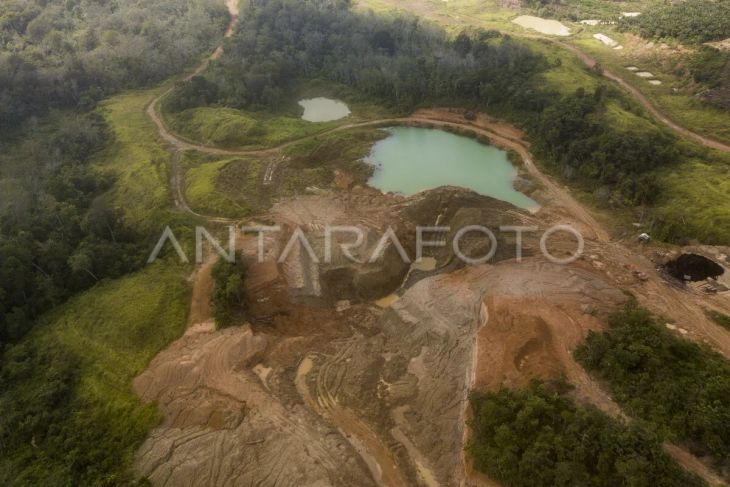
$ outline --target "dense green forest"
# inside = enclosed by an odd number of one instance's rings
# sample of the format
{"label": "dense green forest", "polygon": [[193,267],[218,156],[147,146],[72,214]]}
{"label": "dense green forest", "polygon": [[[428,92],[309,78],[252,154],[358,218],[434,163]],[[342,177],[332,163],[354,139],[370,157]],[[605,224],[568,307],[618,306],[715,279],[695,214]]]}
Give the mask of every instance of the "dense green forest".
{"label": "dense green forest", "polygon": [[622,18],[619,23],[620,28],[636,31],[645,38],[674,38],[686,43],[699,43],[720,40],[730,37],[730,0],[687,0],[676,2],[658,2],[648,6],[640,16]]}
{"label": "dense green forest", "polygon": [[112,183],[110,178],[93,174],[87,166],[90,157],[107,143],[109,135],[104,119],[95,113],[63,117],[61,125],[26,138],[21,144],[15,145],[12,153],[0,155],[0,165],[3,169],[3,206],[0,210],[0,251],[4,257],[0,261],[0,344],[15,341],[25,334],[39,314],[73,294],[107,277],[118,277],[142,263],[141,236],[125,225],[122,213],[111,205],[104,195]]}
{"label": "dense green forest", "polygon": [[[159,417],[152,406],[141,406],[129,387],[132,379],[160,348],[177,336],[184,322],[186,287],[158,268],[153,279],[144,274],[129,281],[119,277],[142,265],[150,248],[150,234],[129,224],[124,209],[110,199],[116,177],[95,163],[115,144],[116,135],[95,103],[115,92],[160,81],[195,63],[219,41],[229,16],[218,0],[134,0],[125,2],[98,0],[7,0],[0,3],[0,250],[0,408],[0,485],[133,485],[130,457]],[[67,299],[92,286],[104,290],[69,307]],[[134,307],[124,305],[134,295]]]}
{"label": "dense green forest", "polygon": [[158,352],[181,334],[185,326],[190,293],[187,284],[180,276],[190,270],[177,265],[174,259],[118,279],[108,280],[69,300],[43,316],[29,336],[5,352],[0,376],[0,486],[130,486],[136,484],[131,467],[134,453],[149,432],[162,419],[153,404],[142,404],[130,385]]}
{"label": "dense green forest", "polygon": [[656,319],[634,303],[630,303],[623,312],[614,315],[609,319],[610,330],[604,333],[590,333],[586,341],[575,353],[576,359],[590,371],[608,383],[615,398],[629,415],[643,421],[664,437],[687,444],[692,451],[700,455],[710,455],[716,463],[717,470],[727,475],[730,470],[730,363],[717,353],[676,336],[659,325]]}
{"label": "dense green forest", "polygon": [[69,108],[88,109],[101,99],[123,88],[145,85],[173,76],[211,48],[213,40],[219,37],[229,17],[222,3],[210,0],[136,0],[130,1],[66,0],[4,0],[0,6],[0,130],[16,129],[27,117],[45,115],[50,109]]}
{"label": "dense green forest", "polygon": [[659,131],[639,133],[614,127],[603,114],[608,96],[602,86],[593,93],[587,93],[581,90],[571,95],[559,97],[555,103],[546,108],[528,131],[535,141],[534,150],[546,162],[566,178],[573,179],[587,187],[598,184],[610,188],[615,188],[625,204],[632,205],[651,204],[658,195],[661,189],[651,174],[652,170],[678,161],[680,154],[673,138]]}
{"label": "dense green forest", "polygon": [[130,421],[115,424],[116,419],[102,410],[90,407],[77,397],[76,391],[79,385],[80,357],[53,343],[46,343],[44,348],[32,344],[24,344],[14,347],[7,355],[0,373],[0,403],[3,413],[0,423],[0,483],[7,485],[49,486],[54,485],[135,485],[127,461],[120,461],[120,456],[131,445],[137,445],[145,438],[147,431],[145,423]]}
{"label": "dense green forest", "polygon": [[545,68],[545,60],[522,45],[491,31],[482,31],[473,36],[462,34],[452,42],[442,30],[411,16],[381,16],[356,14],[342,1],[299,1],[271,0],[249,9],[239,24],[236,35],[222,58],[203,77],[188,84],[169,101],[168,107],[175,111],[201,104],[220,104],[231,107],[276,109],[299,80],[321,78],[342,83],[403,110],[409,110],[420,104],[442,100],[454,103],[516,103],[531,92],[532,75]]}
{"label": "dense green forest", "polygon": [[506,487],[633,486],[691,487],[705,485],[702,481],[685,473],[663,450],[659,438],[637,425],[624,425],[612,420],[595,409],[577,406],[566,396],[561,394],[563,387],[534,383],[529,387],[515,392],[504,388],[498,392],[474,393],[469,399],[474,414],[470,424],[472,435],[468,447],[477,468]]}
{"label": "dense green forest", "polygon": [[125,225],[123,211],[113,207],[104,195],[115,181],[89,167],[94,156],[110,144],[114,137],[101,116],[93,110],[98,100],[121,89],[153,83],[175,74],[210,50],[220,37],[228,18],[221,1],[141,0],[126,2],[107,1],[11,0],[0,3],[0,145],[0,247],[4,256],[0,264],[0,355],[5,344],[18,340],[31,328],[36,317],[73,294],[106,278],[115,278],[142,264],[148,237]]}

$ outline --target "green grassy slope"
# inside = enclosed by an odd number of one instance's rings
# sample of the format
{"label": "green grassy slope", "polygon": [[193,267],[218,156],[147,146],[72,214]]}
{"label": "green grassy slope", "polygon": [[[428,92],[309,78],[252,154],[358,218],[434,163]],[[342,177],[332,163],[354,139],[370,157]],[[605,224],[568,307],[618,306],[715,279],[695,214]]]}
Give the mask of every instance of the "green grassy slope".
{"label": "green grassy slope", "polygon": [[[185,326],[189,293],[183,268],[170,264],[153,266],[122,279],[103,283],[64,304],[43,318],[40,326],[21,344],[8,353],[2,379],[3,391],[0,396],[3,413],[0,430],[11,433],[6,437],[0,467],[0,483],[7,485],[116,485],[131,482],[131,465],[134,453],[152,427],[161,419],[154,406],[141,404],[131,387],[132,381],[161,349],[181,334]],[[63,380],[56,384],[57,376],[62,373]]]}
{"label": "green grassy slope", "polygon": [[148,103],[165,88],[161,87],[153,90],[134,91],[116,96],[103,103],[101,111],[113,131],[115,139],[111,146],[101,153],[92,163],[101,172],[112,174],[117,179],[111,193],[114,201],[124,212],[127,221],[138,227],[146,228],[158,221],[161,214],[168,212],[171,205],[171,200],[168,186],[170,153],[159,142],[155,125],[146,115],[145,110]]}
{"label": "green grassy slope", "polygon": [[218,108],[202,107],[189,109],[173,115],[166,114],[165,119],[171,129],[186,139],[210,146],[234,149],[253,149],[273,147],[289,141],[320,132],[335,127],[331,123],[313,124],[288,115],[275,115],[262,112],[249,112],[227,108]]}
{"label": "green grassy slope", "polygon": [[[218,190],[217,185],[220,172],[237,159],[227,159],[219,161],[206,163],[191,169],[186,173],[186,196],[188,204],[197,211],[210,215],[234,218],[241,218],[251,214],[252,209],[247,206],[243,206],[232,199],[222,192]],[[255,187],[259,179],[258,174],[253,174],[249,177],[231,183],[242,188]],[[260,163],[256,161],[246,162],[260,169]]]}
{"label": "green grassy slope", "polygon": [[[114,281],[104,281],[43,316],[37,328],[18,345],[7,351],[0,379],[0,450],[0,485],[128,485],[133,482],[131,468],[134,452],[153,426],[161,419],[154,406],[142,405],[132,389],[132,381],[158,352],[181,334],[186,324],[190,288],[186,279],[191,269],[171,261],[165,261]],[[111,202],[123,212],[125,221],[138,231],[156,237],[166,224],[177,225],[176,235],[182,239],[186,234],[178,224],[190,221],[190,217],[172,212],[168,181],[170,154],[158,140],[155,127],[143,111],[148,104],[163,88],[130,92],[116,96],[103,103],[101,110],[115,136],[114,142],[92,160],[94,170],[113,177],[114,184],[110,192]]]}

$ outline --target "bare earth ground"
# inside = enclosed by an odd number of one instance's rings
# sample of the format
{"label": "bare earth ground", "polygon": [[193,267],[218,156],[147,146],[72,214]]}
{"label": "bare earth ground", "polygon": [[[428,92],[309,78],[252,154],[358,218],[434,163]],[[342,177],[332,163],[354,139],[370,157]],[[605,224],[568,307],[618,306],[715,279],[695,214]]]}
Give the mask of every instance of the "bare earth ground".
{"label": "bare earth ground", "polygon": [[[255,263],[255,238],[238,240],[251,265],[247,280],[250,324],[216,332],[201,298],[211,285],[203,267],[195,280],[189,332],[158,356],[135,382],[135,389],[145,401],[157,401],[166,418],[137,453],[137,472],[159,485],[495,485],[469,470],[463,451],[468,390],[475,388],[518,387],[533,378],[549,379],[564,375],[575,387],[576,400],[596,406],[613,417],[623,418],[620,408],[572,358],[571,353],[588,331],[602,329],[602,318],[626,299],[620,289],[628,289],[687,331],[689,338],[707,341],[722,351],[729,334],[715,325],[699,321],[705,300],[726,310],[727,296],[706,297],[667,286],[658,276],[641,284],[623,264],[629,261],[650,273],[654,270],[619,244],[588,240],[586,257],[568,266],[552,264],[536,253],[538,236],[525,237],[525,259],[519,263],[508,251],[490,265],[454,269],[447,253],[435,252],[436,271],[395,270],[380,285],[378,298],[395,292],[398,298],[381,307],[360,296],[360,278],[370,273],[383,274],[385,269],[364,265],[314,264],[305,252],[294,253],[281,265],[274,260],[287,239],[267,238],[268,255],[264,263]],[[276,205],[269,216],[288,229],[301,224],[318,255],[322,248],[321,228],[328,224],[355,224],[374,234],[388,224],[405,236],[414,221],[432,216],[435,204],[448,225],[478,213],[481,224],[535,224],[543,228],[554,218],[546,208],[536,216],[505,208],[505,204],[455,189],[443,189],[405,199],[362,188],[352,192],[290,198]],[[703,464],[680,447],[668,445],[668,451],[690,469],[711,478]],[[575,248],[571,238],[556,237],[549,248],[558,256]],[[500,246],[511,250],[513,242],[500,242]]]}
{"label": "bare earth ground", "polygon": [[[133,386],[144,401],[156,401],[165,418],[136,453],[135,470],[155,485],[226,486],[497,485],[470,467],[462,449],[466,439],[467,395],[470,388],[518,387],[533,378],[553,378],[564,374],[575,387],[575,398],[620,419],[624,415],[610,397],[572,358],[572,351],[590,330],[602,329],[604,316],[626,300],[622,290],[630,290],[644,306],[663,317],[688,339],[705,342],[730,358],[730,333],[705,318],[706,306],[730,314],[728,295],[709,296],[668,284],[654,266],[660,251],[612,240],[606,230],[568,192],[538,171],[518,130],[481,114],[473,123],[446,109],[422,110],[405,119],[376,121],[369,124],[402,123],[468,130],[498,146],[519,152],[526,170],[540,188],[536,195],[545,206],[534,215],[461,189],[440,189],[405,199],[363,188],[283,199],[265,216],[287,230],[282,238],[268,237],[266,260],[257,264],[255,238],[238,238],[238,245],[250,263],[246,281],[249,323],[216,331],[210,306],[212,258],[195,273],[188,331],[155,358]],[[543,229],[558,223],[571,224],[586,236],[585,256],[571,265],[553,265],[538,254],[539,233],[525,236],[525,260],[516,262],[513,239],[500,235],[499,251],[493,264],[461,268],[446,249],[432,251],[433,268],[404,265],[390,245],[381,264],[352,264],[337,255],[332,264],[317,264],[301,249],[279,264],[275,258],[296,226],[302,227],[318,253],[322,251],[324,225],[358,225],[368,234],[363,252],[372,251],[384,229],[391,226],[410,251],[414,225],[434,224],[438,218],[440,224],[533,225]],[[667,449],[684,467],[715,483],[719,480],[701,462],[679,446],[667,444]],[[155,111],[159,98],[147,110],[172,149],[230,153],[187,143],[168,131]],[[576,245],[570,236],[558,233],[549,245],[556,257],[573,251]],[[170,181],[178,209],[189,212],[181,189],[183,174]],[[647,283],[635,278],[635,269],[650,275]]]}
{"label": "bare earth ground", "polygon": [[[157,401],[166,418],[138,452],[137,470],[158,485],[246,485],[258,481],[271,485],[457,485],[464,479],[462,451],[466,397],[474,379],[487,380],[472,370],[473,364],[492,359],[493,348],[485,344],[476,362],[477,329],[491,327],[490,315],[495,315],[497,330],[503,330],[511,299],[519,309],[529,300],[550,300],[553,307],[563,302],[596,307],[620,303],[625,297],[590,271],[541,262],[541,257],[519,264],[509,261],[425,277],[404,292],[389,310],[355,300],[339,312],[329,306],[305,304],[326,294],[326,289],[306,283],[320,277],[305,270],[311,264],[301,258],[279,267],[270,260],[252,266],[248,283],[254,324],[215,332],[198,298],[210,287],[204,267],[195,282],[191,325],[187,333],[153,361],[148,370],[135,381],[135,388],[143,399]],[[286,202],[276,209],[282,220],[297,221],[317,204],[323,210],[314,217],[314,225],[339,222],[342,200],[310,197]],[[247,255],[254,255],[253,241],[243,242]],[[404,207],[402,201],[392,201],[391,214]],[[573,345],[583,336],[580,328],[571,335]],[[577,372],[573,374],[590,385],[590,379]],[[491,310],[490,301],[501,305]],[[526,354],[520,361],[533,360]]]}

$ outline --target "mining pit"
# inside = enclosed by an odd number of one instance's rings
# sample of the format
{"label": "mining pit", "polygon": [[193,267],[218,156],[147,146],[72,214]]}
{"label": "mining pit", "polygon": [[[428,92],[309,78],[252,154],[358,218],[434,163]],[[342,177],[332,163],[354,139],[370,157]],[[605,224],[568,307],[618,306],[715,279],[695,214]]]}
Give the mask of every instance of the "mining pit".
{"label": "mining pit", "polygon": [[665,267],[668,273],[673,277],[680,280],[694,282],[703,281],[709,278],[716,279],[724,274],[725,270],[722,266],[707,257],[697,254],[681,254],[678,258],[667,263]]}

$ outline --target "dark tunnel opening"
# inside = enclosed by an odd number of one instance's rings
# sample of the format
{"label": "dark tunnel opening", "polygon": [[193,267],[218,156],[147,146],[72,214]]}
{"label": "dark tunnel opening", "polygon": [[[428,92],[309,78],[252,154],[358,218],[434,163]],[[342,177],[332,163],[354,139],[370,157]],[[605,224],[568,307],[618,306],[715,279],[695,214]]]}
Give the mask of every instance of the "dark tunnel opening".
{"label": "dark tunnel opening", "polygon": [[665,266],[668,273],[679,280],[688,281],[702,281],[708,278],[716,278],[724,274],[724,268],[712,260],[703,256],[695,254],[683,254],[676,259],[669,262]]}

